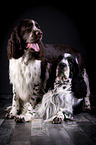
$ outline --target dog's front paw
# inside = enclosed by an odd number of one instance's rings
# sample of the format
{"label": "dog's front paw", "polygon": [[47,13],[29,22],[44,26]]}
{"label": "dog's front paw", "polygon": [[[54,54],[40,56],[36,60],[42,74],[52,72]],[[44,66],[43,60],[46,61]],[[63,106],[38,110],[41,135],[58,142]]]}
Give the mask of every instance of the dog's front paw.
{"label": "dog's front paw", "polygon": [[8,119],[12,119],[17,115],[17,111],[16,108],[8,107],[6,111],[7,111],[7,114],[4,116]]}
{"label": "dog's front paw", "polygon": [[83,111],[86,112],[90,112],[91,110],[90,104],[87,105],[86,104],[83,108]]}
{"label": "dog's front paw", "polygon": [[25,123],[25,121],[24,117],[17,116],[13,119],[15,119],[16,123]]}
{"label": "dog's front paw", "polygon": [[62,123],[62,119],[58,117],[55,117],[53,120],[53,124],[61,124]]}
{"label": "dog's front paw", "polygon": [[83,107],[83,111],[86,112],[90,112],[91,110],[91,106],[90,102],[89,97],[85,97]]}
{"label": "dog's front paw", "polygon": [[13,119],[15,117],[9,112],[7,113],[6,113],[5,117],[8,119]]}
{"label": "dog's front paw", "polygon": [[12,110],[12,106],[8,106],[10,107],[6,107],[5,110],[6,112],[10,112]]}

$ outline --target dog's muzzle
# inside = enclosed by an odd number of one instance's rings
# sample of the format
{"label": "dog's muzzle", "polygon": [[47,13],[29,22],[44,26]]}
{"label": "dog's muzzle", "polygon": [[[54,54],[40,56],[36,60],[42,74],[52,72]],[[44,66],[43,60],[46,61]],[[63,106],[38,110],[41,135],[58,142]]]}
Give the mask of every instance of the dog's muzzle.
{"label": "dog's muzzle", "polygon": [[34,30],[33,33],[32,37],[34,42],[36,43],[40,41],[41,41],[41,40],[43,36],[43,34],[41,30]]}
{"label": "dog's muzzle", "polygon": [[60,62],[58,66],[58,71],[60,76],[66,69],[67,67],[68,66],[64,63]]}

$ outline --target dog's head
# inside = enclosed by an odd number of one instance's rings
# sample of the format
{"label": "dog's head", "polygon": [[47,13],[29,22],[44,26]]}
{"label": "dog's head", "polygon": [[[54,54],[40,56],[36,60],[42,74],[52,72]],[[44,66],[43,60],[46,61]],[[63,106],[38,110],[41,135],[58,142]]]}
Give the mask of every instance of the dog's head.
{"label": "dog's head", "polygon": [[75,97],[80,98],[85,97],[87,92],[87,89],[86,84],[84,80],[83,73],[82,75],[81,70],[78,64],[78,62],[72,55],[68,53],[65,53],[61,56],[59,56],[57,64],[56,75],[56,77],[63,81],[63,82],[69,79],[73,80],[72,81],[71,84],[72,92],[74,92]]}
{"label": "dog's head", "polygon": [[[26,42],[27,43],[32,44],[33,43],[37,43],[41,41],[43,33],[42,32],[40,29],[40,27],[38,23],[36,21],[32,20],[24,20],[20,23],[21,27],[21,34],[23,38]],[[36,51],[38,51],[37,49]]]}
{"label": "dog's head", "polygon": [[36,21],[28,19],[25,19],[23,20],[15,27],[13,33],[12,31],[11,37],[8,42],[8,46],[7,49],[8,53],[8,57],[9,59],[13,58],[17,59],[26,53],[26,51],[30,51],[31,52],[35,55],[36,59],[40,59],[37,57],[40,57],[44,55],[43,52],[44,54],[44,49],[43,45],[41,41],[43,34],[41,30],[40,31],[40,27]]}
{"label": "dog's head", "polygon": [[70,54],[68,53],[64,53],[64,54],[59,56],[58,59],[57,67],[56,72],[56,76],[59,77],[63,77],[64,79],[73,78],[74,74],[77,75],[75,74],[79,73],[79,67],[77,63],[75,58]]}

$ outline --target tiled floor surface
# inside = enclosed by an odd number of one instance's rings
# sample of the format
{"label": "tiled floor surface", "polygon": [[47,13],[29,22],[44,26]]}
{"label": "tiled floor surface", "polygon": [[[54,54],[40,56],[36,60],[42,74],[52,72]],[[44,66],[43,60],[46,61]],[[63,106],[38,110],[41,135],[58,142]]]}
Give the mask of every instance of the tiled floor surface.
{"label": "tiled floor surface", "polygon": [[5,119],[5,113],[4,108],[10,104],[10,101],[1,101],[0,104],[0,145],[95,145],[96,143],[96,116],[92,114],[83,112],[74,116],[75,121],[71,122],[72,121],[64,122],[62,123],[64,124],[58,124],[46,123],[42,120],[39,119],[31,122],[25,123],[17,123],[12,119]]}

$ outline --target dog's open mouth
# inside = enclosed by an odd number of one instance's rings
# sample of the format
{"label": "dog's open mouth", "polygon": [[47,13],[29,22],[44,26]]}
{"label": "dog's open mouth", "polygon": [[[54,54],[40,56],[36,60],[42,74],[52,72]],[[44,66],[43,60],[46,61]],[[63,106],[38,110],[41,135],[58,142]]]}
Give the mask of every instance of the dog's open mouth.
{"label": "dog's open mouth", "polygon": [[33,50],[36,52],[39,52],[40,50],[38,43],[28,43],[26,49],[27,47],[30,51]]}

